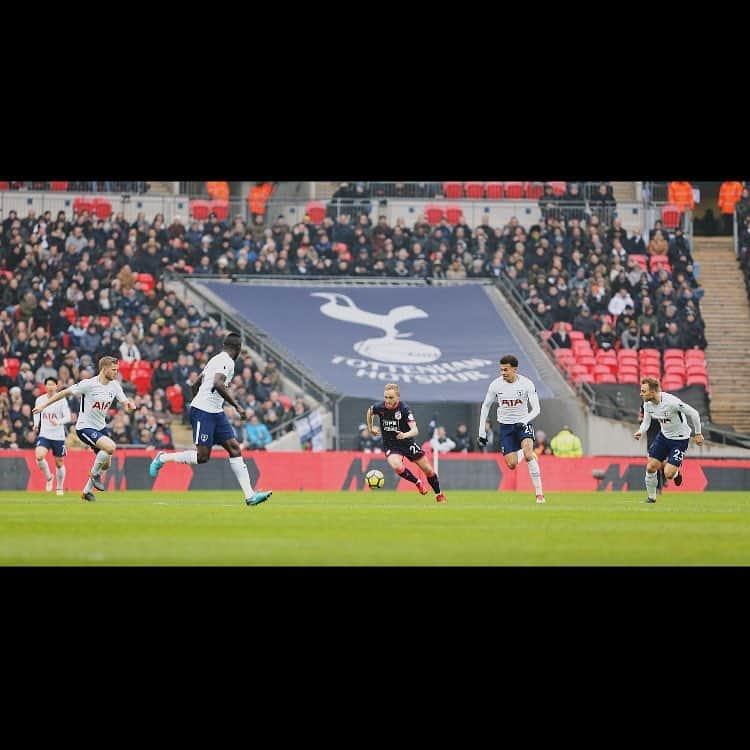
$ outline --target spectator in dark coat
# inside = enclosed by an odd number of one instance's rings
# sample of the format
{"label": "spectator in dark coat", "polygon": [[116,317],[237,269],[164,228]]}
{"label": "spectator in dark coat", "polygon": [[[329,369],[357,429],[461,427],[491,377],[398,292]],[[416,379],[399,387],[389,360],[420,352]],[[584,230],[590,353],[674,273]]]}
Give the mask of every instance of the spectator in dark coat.
{"label": "spectator in dark coat", "polygon": [[151,385],[153,389],[165,389],[174,384],[174,378],[172,373],[169,369],[169,362],[163,359],[157,369],[152,372]]}
{"label": "spectator in dark coat", "polygon": [[466,424],[459,424],[457,427],[454,439],[455,445],[452,452],[473,452],[473,443]]}
{"label": "spectator in dark coat", "polygon": [[657,337],[652,332],[650,324],[644,323],[641,327],[639,334],[638,350],[647,349],[658,349],[659,345]]}
{"label": "spectator in dark coat", "polygon": [[549,339],[556,343],[558,348],[572,348],[572,341],[566,327],[565,322],[559,321],[556,326],[555,330]]}
{"label": "spectator in dark coat", "polygon": [[611,325],[607,321],[603,321],[600,329],[595,335],[595,337],[598,347],[606,351],[615,351],[616,336],[612,329]]}
{"label": "spectator in dark coat", "polygon": [[597,321],[592,318],[589,307],[587,305],[583,305],[579,314],[575,318],[572,325],[574,330],[581,331],[587,339],[590,338],[591,334],[597,329]]}

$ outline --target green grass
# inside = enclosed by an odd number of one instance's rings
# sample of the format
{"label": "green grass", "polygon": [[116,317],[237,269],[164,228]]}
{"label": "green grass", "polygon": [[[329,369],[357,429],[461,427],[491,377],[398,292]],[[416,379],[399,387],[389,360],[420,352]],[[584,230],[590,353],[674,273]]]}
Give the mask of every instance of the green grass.
{"label": "green grass", "polygon": [[551,493],[546,505],[536,505],[532,493],[445,490],[450,502],[437,506],[431,493],[423,498],[415,492],[276,492],[266,504],[249,509],[237,492],[152,493],[137,491],[97,493],[97,503],[84,503],[74,491],[61,498],[40,493],[0,492],[0,565],[270,565],[274,566],[441,565],[750,565],[750,494],[738,492],[692,493],[668,490],[654,506],[642,505],[643,492],[615,493]]}

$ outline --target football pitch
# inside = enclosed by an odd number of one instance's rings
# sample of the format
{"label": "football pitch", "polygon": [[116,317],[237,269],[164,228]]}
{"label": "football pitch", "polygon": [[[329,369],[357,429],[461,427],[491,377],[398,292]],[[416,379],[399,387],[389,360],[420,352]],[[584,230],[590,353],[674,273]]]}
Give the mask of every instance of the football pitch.
{"label": "football pitch", "polygon": [[247,508],[238,492],[168,492],[120,491],[97,493],[97,503],[86,503],[72,490],[63,497],[41,493],[0,492],[0,566],[66,565],[81,566],[215,566],[529,566],[750,565],[750,493],[738,492],[691,493],[667,490],[654,505],[641,505],[645,492],[590,492],[549,494],[546,505],[537,505],[529,493],[446,490],[448,504],[437,505],[432,494],[423,497],[414,492],[276,492],[266,504]]}

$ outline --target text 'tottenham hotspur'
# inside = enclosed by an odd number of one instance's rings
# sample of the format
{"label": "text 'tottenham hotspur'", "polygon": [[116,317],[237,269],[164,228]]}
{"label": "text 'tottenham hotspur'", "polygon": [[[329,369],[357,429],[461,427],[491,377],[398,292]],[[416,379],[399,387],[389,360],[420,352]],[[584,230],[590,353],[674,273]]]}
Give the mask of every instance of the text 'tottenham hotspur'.
{"label": "text 'tottenham hotspur'", "polygon": [[495,375],[478,370],[493,365],[493,360],[475,359],[461,360],[439,364],[421,365],[391,364],[382,363],[364,359],[335,355],[330,362],[335,365],[343,365],[354,369],[355,377],[387,382],[391,381],[395,382],[429,384],[436,384],[448,382],[459,382],[491,380]]}

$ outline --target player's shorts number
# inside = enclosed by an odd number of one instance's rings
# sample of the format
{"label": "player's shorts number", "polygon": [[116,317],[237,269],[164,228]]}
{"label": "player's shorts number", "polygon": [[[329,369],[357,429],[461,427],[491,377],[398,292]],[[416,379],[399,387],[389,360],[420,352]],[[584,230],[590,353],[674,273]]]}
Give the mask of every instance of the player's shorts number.
{"label": "player's shorts number", "polygon": [[411,444],[409,447],[409,449],[412,454],[416,454],[418,452],[419,448],[420,447],[415,444]]}
{"label": "player's shorts number", "polygon": [[672,455],[674,461],[682,461],[682,460],[684,456],[684,452],[677,448],[675,448]]}
{"label": "player's shorts number", "polygon": [[530,435],[533,433],[533,429],[531,425],[532,424],[527,424],[524,429],[524,433]]}

